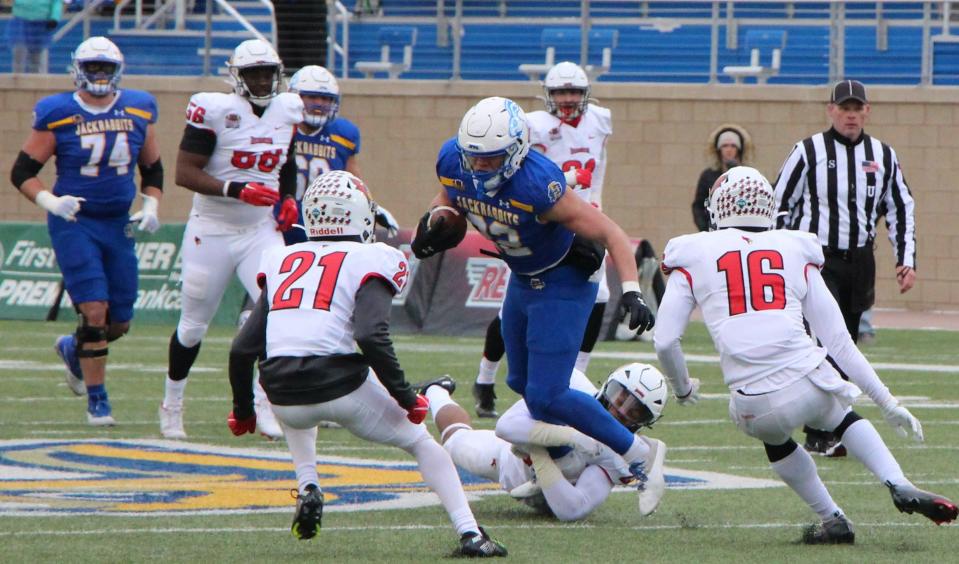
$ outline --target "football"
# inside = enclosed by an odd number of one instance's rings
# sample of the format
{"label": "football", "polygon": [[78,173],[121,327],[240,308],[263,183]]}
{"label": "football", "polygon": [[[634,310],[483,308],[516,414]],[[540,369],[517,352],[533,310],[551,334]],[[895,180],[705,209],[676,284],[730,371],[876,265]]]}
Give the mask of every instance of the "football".
{"label": "football", "polygon": [[445,206],[439,206],[431,211],[427,225],[431,228],[438,225],[442,221],[440,229],[444,234],[455,235],[457,241],[462,240],[468,228],[466,217],[457,210],[451,207]]}

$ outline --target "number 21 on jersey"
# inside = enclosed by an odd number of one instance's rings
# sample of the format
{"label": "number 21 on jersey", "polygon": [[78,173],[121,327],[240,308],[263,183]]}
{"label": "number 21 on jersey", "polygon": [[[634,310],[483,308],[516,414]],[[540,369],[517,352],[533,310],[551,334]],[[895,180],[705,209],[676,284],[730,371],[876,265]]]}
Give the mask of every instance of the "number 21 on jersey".
{"label": "number 21 on jersey", "polygon": [[[747,254],[744,268],[742,250],[725,252],[717,261],[717,270],[725,274],[727,288],[729,311],[730,316],[745,314],[748,310],[748,304],[755,311],[782,309],[786,308],[785,281],[784,276],[774,271],[782,271],[784,267],[783,256],[776,250],[754,250]],[[749,297],[747,302],[747,286]]]}
{"label": "number 21 on jersey", "polygon": [[317,260],[316,253],[309,251],[297,251],[286,256],[280,266],[279,274],[289,274],[278,287],[271,300],[271,311],[300,308],[304,297],[304,288],[293,287],[295,283],[312,269],[314,265],[321,267],[322,271],[312,297],[312,309],[329,311],[332,302],[337,280],[344,260],[347,256],[347,252],[333,252],[322,256]]}

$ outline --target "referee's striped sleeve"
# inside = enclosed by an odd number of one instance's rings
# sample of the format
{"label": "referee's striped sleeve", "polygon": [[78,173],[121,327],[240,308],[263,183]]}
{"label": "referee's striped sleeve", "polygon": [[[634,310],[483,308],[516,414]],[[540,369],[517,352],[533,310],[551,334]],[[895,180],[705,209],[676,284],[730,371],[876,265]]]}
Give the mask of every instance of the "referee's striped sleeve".
{"label": "referee's striped sleeve", "polygon": [[916,253],[914,200],[904,178],[896,152],[889,146],[893,169],[888,186],[885,191],[886,219],[888,230],[888,235],[896,254],[896,264],[913,268],[916,266]]}
{"label": "referee's striped sleeve", "polygon": [[774,190],[777,204],[777,212],[776,228],[789,227],[788,223],[794,214],[794,208],[801,199],[805,190],[805,183],[800,187],[800,182],[803,177],[805,166],[804,152],[802,143],[797,143],[783,164],[776,181]]}

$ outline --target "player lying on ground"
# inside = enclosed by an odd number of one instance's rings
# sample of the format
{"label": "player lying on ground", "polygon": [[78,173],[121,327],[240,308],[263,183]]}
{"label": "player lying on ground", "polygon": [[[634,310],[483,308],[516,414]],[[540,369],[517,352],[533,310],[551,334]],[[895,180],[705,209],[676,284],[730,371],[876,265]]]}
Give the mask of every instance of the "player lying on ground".
{"label": "player lying on ground", "polygon": [[363,182],[346,171],[332,171],[317,178],[308,188],[303,200],[308,242],[266,250],[261,260],[258,278],[263,288],[254,310],[231,345],[230,374],[234,406],[227,422],[235,435],[255,432],[256,422],[252,384],[254,362],[260,357],[260,379],[289,445],[297,477],[299,493],[292,531],[300,540],[314,537],[321,525],[323,498],[316,466],[317,425],[321,421],[334,421],[360,438],[401,448],[415,457],[425,482],[439,497],[461,539],[458,554],[466,556],[506,556],[507,550],[478,527],[451,459],[421,424],[428,412],[428,401],[410,387],[395,355],[388,327],[392,297],[406,285],[409,268],[402,252],[374,240],[374,205]]}
{"label": "player lying on ground", "polygon": [[[536,509],[565,521],[583,519],[605,501],[614,485],[630,483],[634,478],[623,458],[608,447],[570,427],[549,424],[534,420],[522,398],[506,411],[497,423],[496,431],[472,429],[468,413],[450,397],[456,384],[448,375],[421,385],[420,392],[430,400],[430,410],[444,446],[458,467],[497,482],[514,497]],[[621,367],[611,373],[602,390],[598,391],[583,373],[574,369],[570,382],[571,387],[594,396],[630,432],[636,433],[644,426],[650,426],[661,417],[668,393],[663,375],[651,365],[633,363]],[[665,491],[664,463],[667,445],[657,439],[638,437],[647,443],[650,453],[646,462],[647,474],[639,483],[639,512],[645,517],[656,510]]]}
{"label": "player lying on ground", "polygon": [[[890,490],[895,508],[908,513],[918,512],[939,524],[957,519],[957,506],[945,497],[919,490],[910,482],[872,424],[849,407],[862,390],[879,406],[884,417],[903,437],[910,431],[918,441],[924,440],[920,423],[890,392],[851,340],[836,302],[819,273],[825,257],[814,233],[773,229],[774,197],[770,183],[754,168],[737,167],[720,176],[710,196],[709,211],[718,230],[677,237],[666,246],[662,269],[671,274],[659,312],[659,321],[654,340],[657,354],[681,406],[697,402],[699,381],[689,377],[680,341],[691,313],[698,304],[718,352],[724,380],[730,390],[729,415],[743,433],[762,441],[773,469],[819,516],[823,522],[807,531],[802,541],[811,544],[855,542],[852,525],[832,498],[819,477],[812,457],[790,437],[802,425],[833,431],[851,453]],[[844,381],[826,359],[827,351],[852,382]],[[817,345],[804,329],[804,317],[824,348]]]}

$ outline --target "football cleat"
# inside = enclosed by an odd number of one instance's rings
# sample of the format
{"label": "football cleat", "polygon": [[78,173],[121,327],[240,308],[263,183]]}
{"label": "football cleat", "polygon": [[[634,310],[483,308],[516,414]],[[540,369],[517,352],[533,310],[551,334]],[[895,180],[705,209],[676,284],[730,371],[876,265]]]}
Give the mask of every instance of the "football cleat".
{"label": "football cleat", "polygon": [[88,424],[95,427],[111,426],[115,425],[115,421],[112,415],[111,405],[107,399],[102,399],[97,401],[88,407],[87,414]]}
{"label": "football cleat", "polygon": [[455,392],[456,386],[456,382],[447,374],[444,375],[432,380],[415,384],[411,387],[419,394],[425,396],[428,388],[432,386],[438,386],[446,390],[451,395]]}
{"label": "football cleat", "polygon": [[851,524],[843,514],[818,524],[809,526],[803,533],[802,542],[805,544],[854,544],[855,540],[855,534]]}
{"label": "football cleat", "polygon": [[495,400],[497,397],[494,391],[494,384],[486,384],[474,383],[472,391],[473,396],[476,401],[475,407],[477,416],[483,418],[494,418],[498,417],[498,413],[495,409]]}
{"label": "football cleat", "polygon": [[187,437],[184,429],[183,418],[183,407],[167,407],[161,402],[158,412],[160,423],[160,428],[162,436],[169,439],[186,439]]}
{"label": "football cleat", "polygon": [[278,440],[284,436],[283,431],[276,418],[268,401],[265,400],[253,403],[256,416],[256,426],[259,433],[271,440]]}
{"label": "football cleat", "polygon": [[890,491],[894,505],[899,511],[911,514],[917,512],[927,517],[938,525],[956,520],[959,512],[955,503],[945,497],[907,485],[894,485],[887,482],[886,484]]}
{"label": "football cleat", "polygon": [[76,341],[74,335],[64,335],[57,338],[54,347],[57,354],[64,363],[66,368],[65,377],[66,384],[75,395],[82,396],[86,394],[86,390],[78,357],[76,353]]}
{"label": "football cleat", "polygon": [[667,447],[664,442],[659,440],[645,437],[639,437],[649,445],[651,454],[647,457],[648,477],[645,486],[639,493],[639,511],[642,516],[647,516],[653,513],[658,507],[666,490],[666,484],[664,470],[664,464]]}
{"label": "football cleat", "polygon": [[296,489],[291,492],[296,498],[297,505],[291,529],[292,534],[299,540],[307,540],[316,536],[321,526],[324,499],[322,491],[314,484],[307,485],[303,494],[296,495]]}
{"label": "football cleat", "polygon": [[462,535],[460,539],[460,546],[456,554],[460,556],[469,557],[505,557],[508,553],[505,546],[489,537],[483,528],[479,527],[479,532],[469,532]]}

